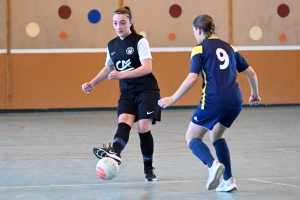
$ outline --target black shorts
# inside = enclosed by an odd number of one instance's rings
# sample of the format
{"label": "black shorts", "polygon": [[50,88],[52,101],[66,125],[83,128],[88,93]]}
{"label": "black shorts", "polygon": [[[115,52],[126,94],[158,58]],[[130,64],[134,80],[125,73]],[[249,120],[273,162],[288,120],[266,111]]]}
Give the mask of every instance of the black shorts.
{"label": "black shorts", "polygon": [[118,116],[119,116],[124,113],[129,114],[135,115],[135,122],[136,122],[142,119],[153,119],[152,124],[156,124],[156,121],[161,121],[161,108],[158,104],[158,100],[160,99],[160,95],[158,91],[152,91],[154,92],[145,91],[147,92],[121,94],[120,98],[118,102]]}

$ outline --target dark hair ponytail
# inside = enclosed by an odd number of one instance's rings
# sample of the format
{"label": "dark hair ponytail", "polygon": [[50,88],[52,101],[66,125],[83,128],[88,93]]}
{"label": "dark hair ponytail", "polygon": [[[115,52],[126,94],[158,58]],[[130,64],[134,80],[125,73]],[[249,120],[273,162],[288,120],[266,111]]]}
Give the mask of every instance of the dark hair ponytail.
{"label": "dark hair ponytail", "polygon": [[[125,7],[117,9],[114,13],[115,14],[122,14],[126,15],[129,19],[131,22],[132,18],[132,14],[130,8],[127,6],[125,6]],[[134,33],[136,33],[135,29],[133,25],[133,23],[130,27],[130,31]]]}
{"label": "dark hair ponytail", "polygon": [[203,30],[206,36],[205,35],[205,39],[209,38],[212,34],[215,34],[215,24],[212,17],[206,14],[202,14],[197,17],[196,18],[193,23],[193,24],[195,28],[199,28]]}

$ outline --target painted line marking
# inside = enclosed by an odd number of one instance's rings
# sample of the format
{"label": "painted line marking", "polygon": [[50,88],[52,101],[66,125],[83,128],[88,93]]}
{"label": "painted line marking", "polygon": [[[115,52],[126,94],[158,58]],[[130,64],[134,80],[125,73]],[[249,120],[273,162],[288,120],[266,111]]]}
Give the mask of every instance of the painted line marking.
{"label": "painted line marking", "polygon": [[[1,186],[0,189],[11,189],[30,188],[44,188],[63,187],[71,187],[88,186],[113,185],[123,185],[140,184],[145,182],[126,182],[114,183],[110,183],[106,181],[103,181],[103,183],[87,184],[68,184],[62,185],[64,184],[53,185],[31,186],[33,185],[23,186]],[[160,181],[153,183],[156,184],[161,184],[178,183],[182,183],[201,182],[205,182],[208,180],[204,179],[206,180],[199,180],[179,181]],[[274,183],[266,181],[262,181],[257,179],[253,179],[252,178],[248,179],[235,179],[238,181],[255,181],[259,182],[275,184],[293,187],[299,188],[300,186],[291,185],[278,183]],[[293,179],[300,178],[300,177],[275,177],[271,178],[262,178],[265,179]]]}
{"label": "painted line marking", "polygon": [[[11,53],[16,54],[28,54],[47,53],[104,53],[108,50],[105,48],[57,48],[55,49],[11,49]],[[240,51],[265,51],[284,50],[300,50],[300,46],[298,45],[291,45],[287,46],[234,46]],[[154,48],[150,48],[151,52],[191,52],[193,48],[194,47],[158,47]],[[7,49],[0,49],[0,54],[5,54],[7,53]]]}
{"label": "painted line marking", "polygon": [[276,185],[287,186],[291,187],[300,188],[300,186],[292,185],[288,184],[278,183],[267,181],[260,180],[256,179],[249,179],[252,181],[258,182],[271,184]]}

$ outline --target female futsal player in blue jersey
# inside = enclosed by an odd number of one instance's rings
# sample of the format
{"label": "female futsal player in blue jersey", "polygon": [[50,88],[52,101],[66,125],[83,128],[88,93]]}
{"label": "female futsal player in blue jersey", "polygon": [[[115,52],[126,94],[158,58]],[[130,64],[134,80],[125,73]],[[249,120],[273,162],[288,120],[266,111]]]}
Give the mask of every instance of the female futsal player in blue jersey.
{"label": "female futsal player in blue jersey", "polygon": [[98,84],[105,80],[108,76],[109,80],[115,79],[119,80],[121,94],[118,103],[118,127],[113,140],[112,146],[94,147],[93,152],[100,159],[107,157],[111,157],[121,164],[121,152],[125,147],[128,142],[131,128],[135,122],[138,122],[138,129],[140,140],[140,146],[143,157],[144,165],[145,180],[150,181],[157,180],[152,163],[154,147],[154,143],[151,131],[151,127],[156,121],[160,121],[161,115],[161,108],[156,104],[160,97],[160,92],[157,81],[152,72],[152,57],[147,39],[135,32],[132,22],[132,15],[129,7],[124,7],[116,10],[113,14],[113,27],[118,37],[110,41],[107,48],[107,56],[105,66],[93,80],[82,85],[82,89],[88,93]]}
{"label": "female futsal player in blue jersey", "polygon": [[[253,69],[245,60],[234,47],[216,37],[214,32],[215,24],[211,16],[204,14],[197,17],[193,23],[193,30],[195,38],[199,44],[193,48],[190,61],[190,71],[187,77],[176,92],[170,97],[166,97],[159,100],[158,103],[163,109],[178,101],[196,82],[199,75],[203,78],[202,95],[199,105],[193,115],[186,133],[186,140],[189,147],[195,156],[208,166],[209,177],[205,187],[209,190],[225,191],[227,192],[237,190],[235,180],[232,175],[229,149],[227,145],[226,140],[222,137],[226,129],[230,127],[239,114],[242,108],[242,95],[237,82],[236,83],[237,72],[242,72],[247,76],[251,89],[251,93],[249,101],[250,105],[257,105],[260,101],[258,90],[258,83],[256,74]],[[209,131],[211,140],[216,151],[217,159],[214,159],[207,145],[203,142],[203,138],[207,131]],[[223,180],[220,185],[219,180],[223,173]]]}

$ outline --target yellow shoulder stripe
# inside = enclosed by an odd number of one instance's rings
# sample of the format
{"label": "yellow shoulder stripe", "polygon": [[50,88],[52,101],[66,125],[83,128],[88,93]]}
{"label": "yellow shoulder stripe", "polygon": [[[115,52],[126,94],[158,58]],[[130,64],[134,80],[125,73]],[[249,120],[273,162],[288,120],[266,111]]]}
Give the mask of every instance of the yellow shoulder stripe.
{"label": "yellow shoulder stripe", "polygon": [[202,52],[202,46],[195,46],[193,49],[191,54],[191,58],[196,54],[201,54]]}
{"label": "yellow shoulder stripe", "polygon": [[234,51],[234,52],[238,52],[238,51],[235,47],[231,45],[231,46]]}

